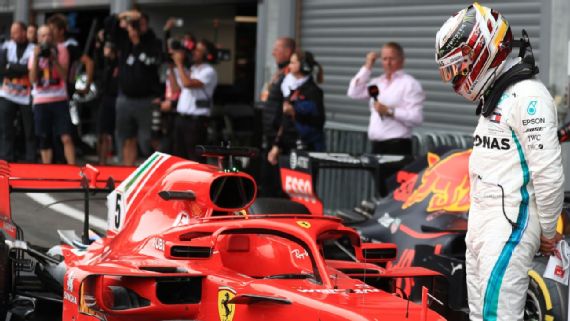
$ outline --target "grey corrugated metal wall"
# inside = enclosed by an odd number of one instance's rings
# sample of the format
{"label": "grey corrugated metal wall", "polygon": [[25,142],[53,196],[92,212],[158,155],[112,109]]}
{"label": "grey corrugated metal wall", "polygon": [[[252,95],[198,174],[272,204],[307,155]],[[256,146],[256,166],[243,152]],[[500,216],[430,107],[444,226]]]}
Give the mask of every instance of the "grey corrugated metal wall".
{"label": "grey corrugated metal wall", "polygon": [[65,1],[43,0],[30,0],[32,9],[35,10],[47,10],[72,9],[84,8],[103,7],[109,7],[111,0],[81,0]]}
{"label": "grey corrugated metal wall", "polygon": [[[369,111],[366,102],[352,100],[345,95],[350,80],[362,65],[367,51],[378,50],[381,45],[389,41],[397,41],[403,45],[406,56],[405,69],[420,81],[427,95],[424,112],[425,120],[422,129],[441,129],[449,131],[471,132],[474,127],[476,120],[473,106],[454,93],[448,85],[441,83],[434,59],[434,41],[437,30],[450,15],[473,2],[467,1],[443,0],[303,0],[301,10],[301,30],[300,39],[302,48],[313,52],[325,71],[325,81],[323,85],[327,115],[328,127],[337,127],[343,125],[353,125],[360,128],[366,128],[369,117]],[[501,0],[487,4],[504,14],[513,28],[514,36],[520,37],[522,26],[529,32],[536,58],[540,61],[540,48],[539,43],[541,16],[541,0],[525,0],[509,1]],[[376,74],[380,72],[380,68],[377,64]]]}

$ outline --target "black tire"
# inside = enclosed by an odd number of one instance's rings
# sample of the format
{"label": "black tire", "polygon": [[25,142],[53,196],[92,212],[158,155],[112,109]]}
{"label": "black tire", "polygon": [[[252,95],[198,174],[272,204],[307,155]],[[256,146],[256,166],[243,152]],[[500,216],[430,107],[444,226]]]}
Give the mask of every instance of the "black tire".
{"label": "black tire", "polygon": [[567,304],[568,300],[568,287],[549,279],[543,278],[543,274],[545,270],[548,261],[548,257],[538,257],[533,261],[532,268],[529,272],[529,288],[527,292],[527,297],[525,305],[524,321],[559,321],[566,320],[568,308]]}
{"label": "black tire", "polygon": [[9,257],[9,249],[5,242],[5,237],[1,230],[0,232],[0,320],[4,320],[6,318],[7,308],[10,297],[12,286],[12,270],[11,261]]}
{"label": "black tire", "polygon": [[288,199],[280,198],[268,198],[262,197],[256,199],[249,209],[249,214],[311,214],[309,210],[302,204],[292,201]]}

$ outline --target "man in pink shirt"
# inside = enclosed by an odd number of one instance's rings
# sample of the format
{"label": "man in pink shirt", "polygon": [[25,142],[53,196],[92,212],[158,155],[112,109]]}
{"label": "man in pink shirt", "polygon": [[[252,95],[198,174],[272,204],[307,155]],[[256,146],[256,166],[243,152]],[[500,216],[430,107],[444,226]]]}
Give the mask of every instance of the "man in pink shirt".
{"label": "man in pink shirt", "polygon": [[[402,48],[398,43],[390,42],[383,46],[380,57],[384,73],[379,77],[371,79],[372,68],[377,58],[377,52],[369,52],[366,57],[366,61],[359,71],[351,80],[347,95],[354,99],[368,99],[371,113],[368,131],[368,137],[372,144],[372,153],[381,154],[412,155],[412,149],[411,135],[413,127],[421,125],[423,118],[422,112],[425,95],[419,82],[410,75],[402,70],[404,63],[404,53]],[[370,97],[368,90],[369,85],[376,85],[380,91],[376,99]]]}
{"label": "man in pink shirt", "polygon": [[38,136],[41,158],[43,163],[51,163],[53,158],[52,139],[53,135],[60,137],[63,144],[65,157],[68,164],[75,164],[75,151],[71,135],[73,128],[70,117],[66,85],[66,79],[69,63],[69,55],[64,43],[55,44],[52,32],[46,24],[38,28],[38,43],[28,63],[30,81],[33,85],[32,95],[36,134]]}
{"label": "man in pink shirt", "polygon": [[[368,137],[371,142],[372,152],[376,154],[390,154],[407,156],[401,162],[386,164],[379,174],[378,188],[380,195],[385,196],[389,192],[385,180],[410,161],[412,153],[412,143],[411,136],[413,127],[421,125],[423,118],[422,112],[425,95],[419,82],[410,75],[402,70],[404,63],[404,51],[398,43],[390,42],[384,45],[381,51],[381,60],[384,74],[379,77],[371,79],[372,68],[377,58],[376,52],[369,52],[366,57],[366,62],[352,79],[348,89],[347,95],[354,99],[368,99],[371,115],[368,130]],[[370,96],[368,87],[376,85],[378,89],[378,95],[374,98]]]}

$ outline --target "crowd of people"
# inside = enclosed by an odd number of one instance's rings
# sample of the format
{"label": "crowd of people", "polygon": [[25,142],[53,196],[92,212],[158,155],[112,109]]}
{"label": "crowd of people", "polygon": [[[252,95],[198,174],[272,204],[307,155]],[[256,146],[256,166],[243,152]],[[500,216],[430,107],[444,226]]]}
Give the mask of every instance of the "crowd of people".
{"label": "crowd of people", "polygon": [[[74,101],[90,94],[96,84],[98,112],[96,116],[97,152],[99,163],[108,164],[114,151],[123,165],[134,165],[139,157],[158,150],[196,161],[204,161],[195,151],[195,146],[208,142],[208,130],[218,76],[213,66],[217,61],[216,46],[208,40],[197,40],[190,32],[174,38],[171,34],[177,19],[169,19],[164,26],[163,42],[149,26],[149,16],[136,10],[131,10],[107,17],[103,28],[97,32],[92,50],[82,52],[76,40],[68,35],[66,16],[59,14],[50,16],[44,25],[37,26],[16,22],[12,24],[10,39],[2,45],[0,53],[0,76],[3,80],[0,92],[0,160],[49,163],[56,162],[76,163],[76,145],[79,140]],[[261,167],[261,192],[269,194],[279,193],[278,158],[294,149],[326,151],[324,127],[326,117],[323,90],[319,87],[323,80],[323,68],[311,52],[300,50],[292,38],[282,37],[275,42],[273,53],[277,69],[262,94],[263,163]],[[374,152],[411,154],[411,129],[421,123],[424,94],[418,82],[402,70],[404,59],[403,48],[396,43],[387,43],[380,52],[384,74],[379,78],[369,79],[378,54],[374,52],[368,53],[364,65],[349,85],[348,95],[354,99],[370,99],[371,116],[369,134]],[[372,99],[366,90],[370,84],[378,85],[381,93]],[[160,70],[166,70],[165,81],[161,83]],[[75,86],[82,72],[82,86]]]}
{"label": "crowd of people", "polygon": [[[281,196],[278,156],[294,150],[326,151],[324,129],[325,118],[324,95],[319,85],[323,80],[323,67],[317,61],[312,53],[298,49],[294,40],[283,36],[275,41],[272,53],[278,68],[265,87],[261,99],[264,103],[262,119],[264,156],[261,171],[260,194],[266,196]],[[419,82],[402,70],[404,65],[404,50],[397,42],[389,42],[383,46],[380,54],[374,51],[367,54],[364,65],[350,82],[347,93],[350,98],[368,100],[371,113],[368,132],[372,153],[412,156],[412,129],[422,123],[425,95]],[[384,73],[380,77],[372,78],[373,68],[378,56],[380,56]],[[381,173],[381,182],[404,164],[402,163]],[[371,85],[376,87],[376,94],[372,95],[370,91]],[[386,195],[384,184],[380,184],[381,193]]]}
{"label": "crowd of people", "polygon": [[[206,143],[208,122],[213,104],[213,94],[218,82],[216,71],[212,66],[217,60],[216,45],[205,39],[197,41],[189,32],[182,37],[170,36],[175,19],[169,19],[165,26],[165,45],[148,25],[149,17],[136,9],[109,16],[95,38],[93,50],[82,52],[76,40],[68,36],[66,16],[59,14],[51,15],[42,26],[13,22],[10,31],[10,40],[3,43],[0,49],[0,77],[2,81],[0,92],[0,159],[12,162],[16,161],[49,163],[63,161],[69,164],[76,164],[76,144],[78,140],[77,114],[73,107],[75,102],[84,102],[96,84],[98,111],[96,118],[97,146],[99,162],[106,165],[114,149],[124,165],[135,165],[140,150],[145,156],[155,149],[193,160],[200,160],[194,151],[196,145]],[[164,64],[167,68],[166,84],[161,84],[160,71]],[[82,82],[81,87],[75,83],[79,78]],[[15,134],[22,132],[23,139]]]}

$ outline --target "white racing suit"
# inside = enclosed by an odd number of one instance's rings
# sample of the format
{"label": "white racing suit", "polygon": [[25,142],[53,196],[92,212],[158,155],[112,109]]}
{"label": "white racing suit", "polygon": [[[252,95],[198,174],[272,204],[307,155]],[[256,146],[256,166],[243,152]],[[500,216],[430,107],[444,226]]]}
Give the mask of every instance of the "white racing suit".
{"label": "white racing suit", "polygon": [[468,294],[471,320],[499,320],[510,321],[523,320],[523,311],[529,280],[527,275],[533,259],[539,248],[541,234],[550,238],[554,237],[557,220],[562,209],[564,177],[561,160],[561,149],[557,137],[557,112],[551,96],[540,80],[528,79],[510,86],[503,94],[493,113],[488,117],[481,116],[474,134],[474,145],[469,164],[469,173],[471,182],[471,205],[468,222],[466,264]]}

